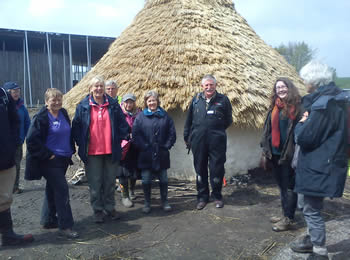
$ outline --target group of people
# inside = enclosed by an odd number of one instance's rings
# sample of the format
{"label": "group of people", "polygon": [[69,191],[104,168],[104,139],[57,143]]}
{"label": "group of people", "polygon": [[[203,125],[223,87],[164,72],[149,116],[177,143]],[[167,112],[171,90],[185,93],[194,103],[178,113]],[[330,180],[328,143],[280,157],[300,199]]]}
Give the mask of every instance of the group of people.
{"label": "group of people", "polygon": [[[168,200],[168,184],[167,169],[171,167],[169,151],[176,142],[176,133],[173,120],[161,106],[158,93],[154,91],[145,92],[143,111],[137,108],[135,94],[129,93],[120,98],[117,94],[119,88],[114,81],[106,81],[97,75],[90,82],[89,93],[77,106],[72,123],[62,104],[63,94],[57,89],[48,89],[45,94],[45,105],[33,118],[32,123],[21,99],[13,95],[19,87],[13,82],[5,84],[6,90],[0,90],[1,133],[5,144],[1,146],[0,176],[1,180],[0,209],[2,244],[8,245],[34,241],[31,235],[18,235],[13,232],[10,208],[13,191],[18,192],[18,185],[11,185],[15,182],[14,165],[19,165],[22,154],[22,145],[26,135],[27,149],[25,176],[26,180],[46,179],[45,195],[41,213],[41,223],[44,228],[59,228],[59,235],[74,239],[80,235],[72,229],[74,222],[69,200],[69,191],[65,175],[77,145],[79,158],[84,162],[95,223],[104,223],[106,216],[113,220],[120,218],[115,209],[115,181],[118,177],[122,188],[122,204],[127,207],[133,207],[134,190],[136,179],[141,177],[144,196],[144,204],[142,211],[147,214],[151,211],[151,188],[154,177],[158,178],[162,209],[167,212],[173,210]],[[298,200],[307,224],[307,235],[291,247],[295,252],[312,253],[308,259],[328,259],[325,243],[325,225],[321,213],[324,197],[342,197],[346,178],[347,166],[346,140],[347,136],[346,99],[332,81],[333,71],[326,65],[312,60],[300,72],[309,93],[302,98],[291,80],[284,77],[277,79],[272,90],[270,106],[265,122],[261,144],[263,168],[270,164],[280,191],[282,215],[271,217],[272,229],[277,232],[292,229]],[[201,82],[202,92],[195,95],[190,103],[184,128],[184,140],[187,147],[192,150],[197,188],[197,210],[202,210],[212,198],[216,208],[224,208],[222,189],[225,167],[227,143],[226,129],[232,124],[232,107],[228,97],[216,91],[217,82],[213,75],[205,75]],[[210,193],[208,178],[212,189]]]}
{"label": "group of people", "polygon": [[272,91],[270,107],[265,122],[261,144],[263,152],[263,164],[265,168],[270,165],[280,191],[282,211],[282,216],[273,216],[270,220],[274,223],[272,227],[274,231],[285,231],[291,229],[294,221],[295,212],[298,205],[302,210],[307,227],[307,234],[290,246],[292,250],[299,253],[311,253],[307,259],[329,259],[326,244],[326,236],[325,223],[321,213],[325,197],[333,198],[342,196],[344,189],[348,167],[347,145],[347,111],[348,101],[344,92],[335,86],[333,79],[333,70],[325,64],[315,61],[311,61],[302,68],[300,73],[309,94],[301,98],[296,87],[288,78],[279,78],[275,83]]}

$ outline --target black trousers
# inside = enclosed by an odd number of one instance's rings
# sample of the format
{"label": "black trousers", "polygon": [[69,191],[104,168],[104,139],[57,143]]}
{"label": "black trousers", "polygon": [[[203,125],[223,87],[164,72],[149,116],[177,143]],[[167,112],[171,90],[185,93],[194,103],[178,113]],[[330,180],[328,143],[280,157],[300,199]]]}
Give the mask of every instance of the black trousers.
{"label": "black trousers", "polygon": [[69,190],[67,182],[65,176],[66,172],[69,162],[69,158],[62,157],[57,155],[54,159],[46,161],[43,165],[44,171],[45,172],[44,176],[47,181],[46,183],[45,196],[42,209],[41,216],[41,223],[44,224],[52,222],[58,221],[58,227],[61,229],[73,228],[72,227],[74,223],[70,204],[69,199]]}
{"label": "black trousers", "polygon": [[273,165],[273,174],[276,181],[280,190],[281,203],[284,216],[294,220],[294,216],[297,205],[297,194],[293,192],[295,184],[295,175],[294,171],[289,164],[285,164],[279,165],[278,161],[281,156],[273,155],[272,161]]}
{"label": "black trousers", "polygon": [[225,170],[224,165],[226,161],[226,145],[227,141],[225,132],[220,132],[218,136],[207,134],[201,138],[194,137],[194,140],[192,140],[191,145],[193,156],[194,162],[194,166],[197,176],[196,180],[197,188],[197,201],[203,201],[208,202],[209,198],[209,192],[208,173],[210,173],[209,177],[212,190],[212,194],[211,195],[214,200],[222,200],[222,193],[221,195],[224,173],[225,175]]}

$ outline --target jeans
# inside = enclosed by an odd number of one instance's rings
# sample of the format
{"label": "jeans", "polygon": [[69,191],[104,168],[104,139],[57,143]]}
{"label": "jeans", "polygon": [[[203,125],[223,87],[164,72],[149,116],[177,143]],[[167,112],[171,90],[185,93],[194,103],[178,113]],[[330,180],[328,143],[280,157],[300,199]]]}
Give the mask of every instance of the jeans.
{"label": "jeans", "polygon": [[278,164],[279,156],[274,155],[272,159],[273,167],[273,171],[274,177],[277,183],[280,190],[280,195],[283,213],[285,217],[287,217],[290,219],[294,219],[295,212],[297,205],[297,194],[293,192],[295,184],[295,175],[294,171],[289,164],[284,164],[280,165]]}
{"label": "jeans", "polygon": [[161,184],[168,184],[168,180],[167,171],[166,169],[163,169],[159,171],[152,171],[148,169],[142,169],[141,172],[142,180],[142,184],[146,185],[152,183],[152,179],[153,175],[157,176]]}
{"label": "jeans", "polygon": [[69,188],[65,176],[69,161],[69,158],[58,156],[56,154],[56,157],[43,163],[44,173],[43,175],[46,180],[45,196],[42,209],[41,218],[41,222],[43,225],[46,223],[54,222],[56,218],[56,214],[57,212],[58,226],[61,229],[65,229],[72,228],[74,223],[70,204],[69,199]]}
{"label": "jeans", "polygon": [[115,182],[119,165],[119,162],[112,162],[112,155],[89,155],[87,164],[85,166],[87,179],[89,184],[90,192],[90,199],[91,205],[94,211],[97,212],[105,210],[107,212],[112,212],[115,208]]}
{"label": "jeans", "polygon": [[321,215],[321,211],[323,207],[323,202],[324,198],[322,197],[316,197],[312,196],[304,195],[304,203],[303,212],[305,220],[306,221],[309,232],[311,239],[312,244],[315,246],[325,246],[326,240],[326,234],[325,223],[322,216]]}

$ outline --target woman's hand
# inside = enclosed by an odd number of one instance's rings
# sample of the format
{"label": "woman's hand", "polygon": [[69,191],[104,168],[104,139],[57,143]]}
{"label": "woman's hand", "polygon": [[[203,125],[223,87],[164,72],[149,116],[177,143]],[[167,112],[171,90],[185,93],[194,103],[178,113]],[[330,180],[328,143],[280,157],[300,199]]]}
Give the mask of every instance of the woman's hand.
{"label": "woman's hand", "polygon": [[55,158],[55,155],[51,155],[53,156],[50,156],[49,160],[51,160]]}

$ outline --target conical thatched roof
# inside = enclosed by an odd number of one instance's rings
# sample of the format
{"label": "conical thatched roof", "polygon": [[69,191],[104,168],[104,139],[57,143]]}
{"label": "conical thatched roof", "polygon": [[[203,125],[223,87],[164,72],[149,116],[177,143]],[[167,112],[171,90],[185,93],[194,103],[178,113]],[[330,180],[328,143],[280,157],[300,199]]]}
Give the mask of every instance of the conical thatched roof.
{"label": "conical thatched roof", "polygon": [[294,68],[287,63],[274,49],[263,42],[236,11],[231,0],[148,0],[132,23],[110,47],[108,51],[86,76],[69,92],[65,96],[64,106],[73,114],[77,104],[88,92],[88,84],[91,78],[97,75],[102,75],[106,80],[113,79],[120,85],[119,96],[132,91],[137,96],[139,106],[143,101],[143,96],[146,90],[154,89],[160,94],[162,105],[166,110],[178,107],[185,111],[188,106],[193,95],[201,90],[200,81],[204,74],[212,74],[218,79],[218,91],[227,95],[233,104],[233,120],[236,125],[245,126],[262,127],[266,111],[269,104],[269,95],[274,82],[278,76],[286,76],[292,79],[297,86],[302,86],[302,82],[299,78]]}

